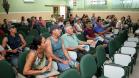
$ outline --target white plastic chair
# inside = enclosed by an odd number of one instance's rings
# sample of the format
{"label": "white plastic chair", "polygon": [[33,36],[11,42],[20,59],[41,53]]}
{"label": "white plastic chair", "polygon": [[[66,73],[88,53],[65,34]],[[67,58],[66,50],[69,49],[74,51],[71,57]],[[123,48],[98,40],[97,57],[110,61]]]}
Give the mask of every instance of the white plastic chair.
{"label": "white plastic chair", "polygon": [[104,65],[104,76],[110,78],[122,78],[125,74],[125,70],[121,67],[109,65]]}
{"label": "white plastic chair", "polygon": [[129,47],[134,47],[134,48],[138,45],[136,44],[138,43],[134,42],[125,41],[124,44],[124,46]]}
{"label": "white plastic chair", "polygon": [[121,47],[121,53],[126,54],[130,54],[132,58],[136,53],[136,49],[131,47]]}
{"label": "white plastic chair", "polygon": [[114,63],[117,64],[124,66],[128,66],[130,64],[131,60],[131,56],[123,54],[114,54]]}
{"label": "white plastic chair", "polygon": [[136,37],[130,37],[126,40],[130,42],[134,42],[138,43],[139,41],[139,39]]}

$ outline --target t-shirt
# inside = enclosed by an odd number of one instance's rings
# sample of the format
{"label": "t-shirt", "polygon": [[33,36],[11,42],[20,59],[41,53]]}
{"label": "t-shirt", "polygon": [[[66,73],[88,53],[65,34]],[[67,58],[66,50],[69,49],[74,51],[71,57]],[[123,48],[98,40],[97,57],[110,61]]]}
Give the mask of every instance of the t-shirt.
{"label": "t-shirt", "polygon": [[91,29],[86,28],[84,31],[84,35],[87,36],[88,35],[90,37],[95,38],[96,36],[95,37],[95,32]]}
{"label": "t-shirt", "polygon": [[64,46],[67,48],[68,47],[74,47],[78,46],[80,41],[76,36],[75,34],[71,35],[70,35],[66,33],[67,34],[63,34],[61,38],[62,38],[64,42]]}
{"label": "t-shirt", "polygon": [[99,24],[95,24],[94,29],[94,30],[96,33],[103,32],[104,31],[103,26],[102,28]]}

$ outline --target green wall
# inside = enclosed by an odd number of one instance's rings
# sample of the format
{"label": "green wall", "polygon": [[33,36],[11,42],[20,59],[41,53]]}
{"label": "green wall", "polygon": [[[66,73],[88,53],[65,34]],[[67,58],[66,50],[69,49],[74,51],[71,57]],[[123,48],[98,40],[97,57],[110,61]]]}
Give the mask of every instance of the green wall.
{"label": "green wall", "polygon": [[138,0],[131,0],[132,2],[127,4],[123,4],[122,1],[123,0],[106,0],[106,6],[105,4],[99,5],[93,5],[92,2],[94,0],[76,0],[77,2],[76,1],[76,6],[72,6],[73,8],[71,9],[75,11],[76,10],[77,11],[82,10],[86,11],[84,10],[91,11],[139,11],[139,5]]}
{"label": "green wall", "polygon": [[[23,0],[8,0],[10,5],[10,10],[8,11],[13,12],[29,12],[44,11],[52,11],[52,7],[44,6],[45,5],[69,5],[69,1],[71,0],[35,0],[35,2],[33,3],[24,3]],[[76,0],[77,2],[76,1],[76,6],[71,6],[73,7],[72,10],[75,11],[87,11],[85,10],[90,11],[139,11],[139,8],[125,8],[121,7],[119,2],[118,1],[120,0],[107,0],[107,5],[103,5],[99,6],[98,5],[94,6],[88,5],[87,1],[89,0]],[[4,9],[2,8],[2,4],[1,6],[3,0],[0,0],[0,12],[4,12]],[[139,3],[136,4],[139,5]]]}
{"label": "green wall", "polygon": [[[39,11],[52,11],[52,7],[47,7],[43,5],[58,5],[63,4],[61,5],[66,5],[66,1],[64,0],[35,0],[35,2],[33,3],[24,3],[24,1],[22,0],[8,0],[10,5],[10,7],[9,11],[12,12],[31,12],[36,11],[34,12]],[[2,5],[0,5],[0,12],[4,12],[4,8],[3,10]],[[0,4],[2,4],[3,0],[0,0]]]}

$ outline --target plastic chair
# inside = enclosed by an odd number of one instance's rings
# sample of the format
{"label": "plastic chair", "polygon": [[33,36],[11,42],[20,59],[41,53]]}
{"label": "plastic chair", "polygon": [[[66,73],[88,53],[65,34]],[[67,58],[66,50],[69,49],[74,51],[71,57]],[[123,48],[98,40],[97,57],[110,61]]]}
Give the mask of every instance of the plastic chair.
{"label": "plastic chair", "polygon": [[19,56],[18,63],[18,72],[22,74],[23,74],[24,64],[25,66],[26,58],[27,56],[29,51],[24,51],[26,52],[22,52]]}
{"label": "plastic chair", "polygon": [[91,54],[88,54],[84,55],[81,59],[80,63],[80,67],[81,77],[84,78],[91,78],[95,75],[97,71],[97,67],[95,59]]}
{"label": "plastic chair", "polygon": [[123,78],[123,77],[125,74],[125,72],[123,68],[119,66],[118,68],[118,66],[108,65],[104,65],[104,76],[107,78]]}
{"label": "plastic chair", "polygon": [[1,60],[0,63],[0,77],[3,78],[16,78],[16,76],[15,72],[12,67],[7,61],[3,60]]}
{"label": "plastic chair", "polygon": [[69,69],[65,71],[58,76],[58,78],[81,78],[81,77],[79,73],[76,69]]}

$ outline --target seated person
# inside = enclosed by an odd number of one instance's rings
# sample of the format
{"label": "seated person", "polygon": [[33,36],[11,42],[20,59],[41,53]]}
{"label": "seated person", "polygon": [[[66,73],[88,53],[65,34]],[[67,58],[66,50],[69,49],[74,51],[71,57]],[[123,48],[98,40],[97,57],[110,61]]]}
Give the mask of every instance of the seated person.
{"label": "seated person", "polygon": [[75,23],[73,27],[75,28],[77,34],[80,34],[82,31],[83,33],[83,31],[82,27],[83,29],[82,25],[81,20],[82,19],[78,18],[76,23]]}
{"label": "seated person", "polygon": [[76,60],[71,59],[68,54],[66,48],[65,50],[64,44],[60,36],[61,35],[61,31],[57,25],[56,26],[52,26],[50,30],[51,35],[47,40],[47,46],[48,44],[47,51],[49,51],[50,52],[53,59],[57,62],[58,66],[58,70],[61,72],[65,71],[65,70],[70,68],[71,67],[77,67],[78,69],[79,65],[77,61],[76,63]]}
{"label": "seated person", "polygon": [[136,27],[134,27],[138,30],[135,30],[135,34],[138,35],[139,35],[139,18],[136,23]]}
{"label": "seated person", "polygon": [[4,32],[4,33],[8,33],[8,27],[12,24],[6,19],[4,19],[3,22],[2,27],[1,27]]}
{"label": "seated person", "polygon": [[94,27],[94,31],[99,34],[102,35],[103,35],[109,32],[111,28],[104,29],[103,26],[102,20],[101,19],[97,19],[97,21]]}
{"label": "seated person", "polygon": [[41,27],[45,27],[45,21],[41,18],[43,17],[39,17],[39,21],[38,19],[39,23],[39,24]]}
{"label": "seated person", "polygon": [[98,45],[102,44],[106,44],[106,42],[103,37],[100,36],[92,30],[93,28],[91,27],[93,27],[90,21],[87,21],[85,25],[86,25],[86,28],[84,30],[84,34],[87,40],[93,40],[97,42],[96,46],[95,47]]}
{"label": "seated person", "polygon": [[87,40],[95,40],[96,36],[97,36],[99,35],[92,30],[93,28],[91,27],[93,27],[90,21],[86,22],[85,26],[86,24],[85,28],[86,27],[84,30],[84,34]]}
{"label": "seated person", "polygon": [[9,33],[8,36],[4,37],[2,43],[2,47],[5,49],[6,53],[6,59],[13,65],[17,67],[17,62],[20,51],[21,53],[22,51],[25,47],[26,46],[26,42],[23,37],[22,34],[18,34],[16,29],[15,26],[11,25],[10,27],[9,25],[8,31],[9,29]]}
{"label": "seated person", "polygon": [[[24,67],[23,74],[29,76],[35,76],[37,78],[48,78],[46,77],[52,78],[56,78],[52,75],[49,75],[53,72],[51,71],[52,67],[51,69],[52,61],[52,57],[48,54],[50,53],[45,52],[46,42],[44,41],[46,41],[44,37],[40,36],[39,36],[35,38],[34,37],[32,44],[31,43],[29,54],[27,55],[26,62]],[[48,58],[48,62],[47,60]],[[58,72],[57,74],[59,74]]]}
{"label": "seated person", "polygon": [[73,30],[72,26],[68,25],[65,27],[65,29],[66,33],[62,35],[62,38],[64,42],[65,47],[68,52],[68,53],[72,59],[76,60],[77,58],[77,53],[75,52],[78,52],[78,54],[82,54],[85,53],[85,48],[81,45],[89,45],[87,44],[91,45],[89,44],[95,44],[95,42],[93,41],[89,42],[91,41],[88,42],[80,41],[77,37],[73,31]]}
{"label": "seated person", "polygon": [[97,21],[95,25],[93,30],[95,31],[93,32],[99,33],[97,34],[105,36],[106,39],[110,40],[112,38],[110,38],[112,35],[110,31],[112,28],[113,27],[110,27],[106,29],[103,28],[103,24],[101,19],[97,19]]}

